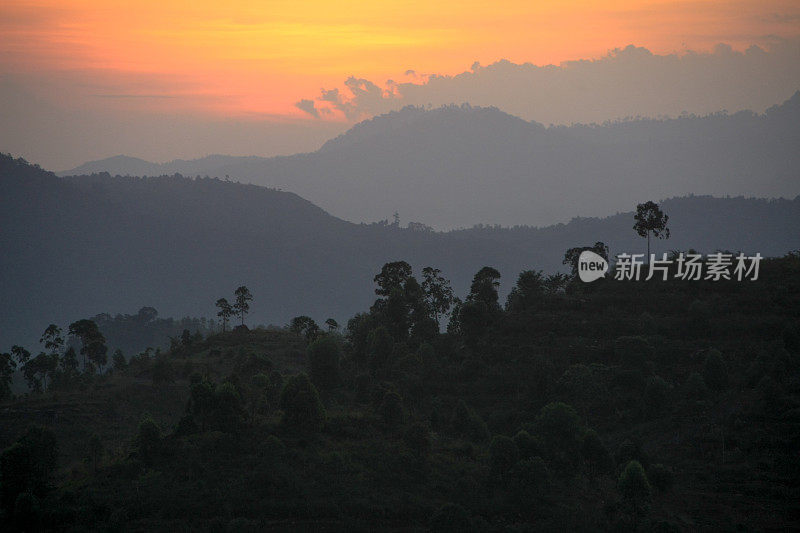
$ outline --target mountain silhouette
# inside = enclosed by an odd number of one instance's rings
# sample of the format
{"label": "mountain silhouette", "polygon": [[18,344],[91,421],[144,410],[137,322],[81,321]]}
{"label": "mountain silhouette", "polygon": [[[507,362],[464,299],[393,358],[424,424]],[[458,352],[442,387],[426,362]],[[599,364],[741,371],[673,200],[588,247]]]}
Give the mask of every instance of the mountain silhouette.
{"label": "mountain silhouette", "polygon": [[749,112],[659,120],[643,119],[597,125],[550,127],[522,120],[491,107],[449,106],[429,110],[411,107],[363,121],[312,153],[269,158],[218,156],[153,165],[117,158],[91,163],[63,174],[107,171],[113,174],[173,174],[214,176],[293,191],[339,218],[359,222],[385,219],[397,210],[404,221],[417,221],[442,229],[469,227],[477,223],[543,225],[567,221],[576,216],[599,216],[628,209],[637,201],[695,194],[794,198],[800,191],[800,91],[790,99],[760,115]]}
{"label": "mountain silhouette", "polygon": [[[404,259],[414,266],[416,274],[425,266],[438,267],[452,282],[457,294],[464,295],[475,272],[490,264],[502,273],[501,293],[506,294],[522,269],[563,270],[561,263],[565,249],[604,240],[613,252],[644,252],[644,241],[634,233],[631,211],[604,218],[581,218],[552,226],[503,228],[484,226],[444,233],[384,223],[357,224],[338,219],[296,194],[216,179],[169,176],[146,178],[123,177],[100,174],[63,178],[5,154],[0,157],[0,248],[0,291],[7,305],[0,318],[0,347],[23,342],[34,343],[49,322],[61,324],[103,312],[134,313],[144,305],[156,307],[162,316],[215,315],[214,300],[231,296],[235,287],[246,284],[255,296],[249,323],[285,325],[292,316],[306,314],[321,320],[331,316],[342,323],[375,300],[368,284],[384,263]],[[693,248],[703,251],[726,249],[777,256],[800,247],[800,234],[791,230],[800,223],[800,200],[773,200],[734,198],[687,197],[663,201],[662,206],[670,217],[672,239],[653,243],[654,252]]]}

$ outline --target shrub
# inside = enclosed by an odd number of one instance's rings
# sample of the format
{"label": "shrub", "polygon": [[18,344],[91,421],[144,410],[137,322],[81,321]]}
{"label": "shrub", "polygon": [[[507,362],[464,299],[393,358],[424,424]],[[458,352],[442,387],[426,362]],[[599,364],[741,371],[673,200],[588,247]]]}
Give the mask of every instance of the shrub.
{"label": "shrub", "polygon": [[307,349],[310,376],[313,382],[321,388],[326,389],[335,387],[339,383],[340,375],[340,370],[341,348],[338,342],[331,336],[323,336],[310,344]]}
{"label": "shrub", "polygon": [[284,423],[295,426],[301,426],[311,428],[319,428],[326,417],[325,410],[319,398],[317,390],[305,374],[301,374],[290,377],[285,384],[280,399],[280,407],[284,410],[283,419]]}
{"label": "shrub", "polygon": [[519,451],[516,445],[512,439],[506,436],[496,435],[491,441],[489,449],[491,470],[495,475],[503,477],[509,471],[512,466],[516,464],[519,458]]}
{"label": "shrub", "polygon": [[582,442],[583,426],[580,418],[572,407],[562,402],[555,402],[547,405],[542,408],[536,420],[537,433],[542,439],[545,448],[549,455],[562,464],[571,464],[575,462]]}

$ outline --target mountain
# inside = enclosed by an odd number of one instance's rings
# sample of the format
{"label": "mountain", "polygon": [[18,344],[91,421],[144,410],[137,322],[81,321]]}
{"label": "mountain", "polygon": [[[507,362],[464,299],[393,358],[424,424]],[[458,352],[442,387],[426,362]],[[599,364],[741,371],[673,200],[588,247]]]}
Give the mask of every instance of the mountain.
{"label": "mountain", "polygon": [[[759,115],[749,112],[661,120],[643,119],[599,125],[549,127],[517,118],[493,108],[451,106],[428,110],[411,107],[362,122],[313,153],[273,158],[214,156],[153,166],[144,173],[216,176],[293,191],[338,217],[358,222],[389,218],[397,210],[404,221],[417,221],[442,229],[469,227],[476,223],[542,225],[568,221],[575,216],[598,216],[625,210],[647,198],[657,199],[694,194],[793,198],[800,190],[800,91],[789,100]],[[89,164],[64,174],[104,170],[114,174],[140,174],[140,165],[116,159]]]}
{"label": "mountain", "polygon": [[[0,350],[14,343],[34,343],[49,322],[61,324],[100,313],[135,313],[141,306],[153,306],[164,316],[214,316],[216,298],[231,297],[236,286],[248,285],[255,297],[248,323],[285,324],[295,315],[307,314],[321,321],[331,316],[341,323],[371,304],[375,295],[365,288],[384,263],[402,259],[412,264],[417,274],[426,265],[436,266],[452,281],[457,294],[464,296],[474,273],[487,264],[502,272],[502,293],[507,293],[522,269],[543,269],[549,272],[559,269],[565,249],[604,240],[613,253],[644,251],[644,241],[633,232],[631,211],[604,218],[582,218],[549,227],[481,227],[445,233],[404,228],[388,224],[355,224],[335,217],[294,193],[215,179],[169,176],[148,178],[114,177],[107,174],[62,178],[25,162],[0,155],[0,250],[0,294],[6,304],[0,318]],[[800,247],[800,197],[793,200],[687,197],[661,203],[670,218],[671,240],[654,242],[654,252],[693,248],[706,252],[721,248],[777,256]]]}

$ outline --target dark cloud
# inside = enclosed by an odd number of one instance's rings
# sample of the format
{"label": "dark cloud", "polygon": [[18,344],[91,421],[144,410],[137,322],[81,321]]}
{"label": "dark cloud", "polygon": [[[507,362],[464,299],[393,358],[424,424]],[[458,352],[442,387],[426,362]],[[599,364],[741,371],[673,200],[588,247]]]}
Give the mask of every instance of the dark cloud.
{"label": "dark cloud", "polygon": [[295,107],[303,111],[316,118],[319,118],[320,115],[318,110],[316,109],[314,100],[309,99],[302,99],[295,103]]}

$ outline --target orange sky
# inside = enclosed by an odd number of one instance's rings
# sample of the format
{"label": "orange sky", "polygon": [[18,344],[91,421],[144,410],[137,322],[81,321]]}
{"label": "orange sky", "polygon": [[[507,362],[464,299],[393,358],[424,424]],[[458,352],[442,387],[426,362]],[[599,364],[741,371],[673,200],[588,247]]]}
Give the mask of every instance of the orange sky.
{"label": "orange sky", "polygon": [[515,62],[557,63],[565,60],[600,57],[610,49],[633,43],[661,54],[691,49],[705,50],[722,41],[738,49],[769,42],[770,36],[792,38],[800,36],[800,4],[795,0],[727,1],[524,1],[496,2],[455,0],[421,1],[268,1],[158,1],[114,2],[109,0],[5,1],[0,6],[0,74],[35,75],[50,73],[86,83],[74,83],[69,97],[79,108],[81,96],[131,97],[131,106],[158,106],[237,116],[256,114],[300,115],[293,105],[299,98],[317,95],[321,88],[338,87],[347,76],[354,75],[382,83],[391,78],[401,80],[408,68],[423,73],[454,74],[468,69],[475,60],[487,65],[503,57]]}

